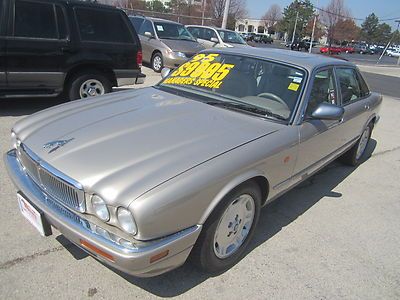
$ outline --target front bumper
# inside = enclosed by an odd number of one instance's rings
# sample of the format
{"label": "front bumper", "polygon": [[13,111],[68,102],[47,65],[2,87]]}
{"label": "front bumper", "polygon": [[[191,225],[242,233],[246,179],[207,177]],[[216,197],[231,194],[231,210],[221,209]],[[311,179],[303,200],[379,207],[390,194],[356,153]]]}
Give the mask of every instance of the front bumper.
{"label": "front bumper", "polygon": [[[191,227],[184,230],[163,238],[151,241],[144,242],[140,241],[134,242],[135,247],[124,247],[96,232],[88,225],[89,221],[85,219],[83,214],[77,213],[63,206],[48,195],[27,176],[16,155],[16,150],[10,150],[4,157],[5,163],[10,176],[18,189],[31,202],[40,210],[44,213],[46,221],[56,228],[69,240],[73,243],[101,261],[110,266],[129,274],[141,277],[149,277],[159,275],[175,268],[183,264],[186,260],[201,231],[201,225]],[[156,261],[152,262],[155,256],[161,253],[169,253],[164,257]],[[84,247],[88,244],[94,246],[98,251],[94,252],[92,248]],[[98,255],[103,252],[107,255]]]}
{"label": "front bumper", "polygon": [[164,53],[163,56],[163,60],[164,67],[171,68],[169,69],[174,69],[178,67],[182,64],[189,60],[189,58],[187,57],[176,56],[174,52],[171,53]]}

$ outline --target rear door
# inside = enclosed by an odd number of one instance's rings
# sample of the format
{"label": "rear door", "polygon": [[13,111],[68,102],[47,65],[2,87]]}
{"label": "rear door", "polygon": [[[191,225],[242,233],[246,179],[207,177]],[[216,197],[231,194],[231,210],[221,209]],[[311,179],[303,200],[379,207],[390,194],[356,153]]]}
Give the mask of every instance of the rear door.
{"label": "rear door", "polygon": [[[152,54],[154,50],[159,49],[161,45],[161,41],[157,40],[156,37],[155,32],[152,21],[146,19],[142,24],[138,32],[143,52],[143,60],[148,63],[150,63],[152,58]],[[149,32],[152,36],[152,37],[145,36],[145,32]]]}
{"label": "rear door", "polygon": [[8,11],[7,10],[6,4],[8,4],[8,1],[0,1],[0,90],[2,90],[6,85],[6,40],[5,36],[6,30],[6,16]]}
{"label": "rear door", "polygon": [[65,8],[61,3],[55,4],[33,0],[11,0],[11,14],[13,17],[9,24],[7,46],[7,69],[8,87],[12,89],[56,89],[60,90],[63,86],[64,76],[63,67],[66,57],[63,49],[68,46],[69,40],[69,33],[67,27]]}

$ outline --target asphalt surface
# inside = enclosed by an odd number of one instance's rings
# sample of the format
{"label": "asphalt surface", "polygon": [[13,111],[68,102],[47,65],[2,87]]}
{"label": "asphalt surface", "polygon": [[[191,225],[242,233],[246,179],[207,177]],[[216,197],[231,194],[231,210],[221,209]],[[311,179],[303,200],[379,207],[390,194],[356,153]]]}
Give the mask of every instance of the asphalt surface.
{"label": "asphalt surface", "polygon": [[[188,264],[167,274],[155,278],[141,279],[122,274],[106,267],[74,246],[56,231],[49,238],[41,238],[37,231],[19,214],[14,187],[6,174],[4,163],[0,161],[0,197],[2,205],[0,212],[0,298],[5,299],[78,299],[87,298],[110,299],[142,299],[175,297],[185,299],[334,299],[338,298],[361,299],[400,299],[400,234],[400,204],[399,199],[400,147],[399,122],[400,106],[399,95],[385,96],[381,112],[381,121],[375,129],[368,148],[369,158],[358,168],[347,167],[337,162],[332,163],[321,172],[262,210],[260,222],[246,257],[230,270],[219,276],[211,277],[198,271]],[[0,103],[0,152],[4,154],[9,147],[9,133],[12,126],[19,118],[63,101],[52,99],[42,100],[27,99],[14,101]],[[381,88],[384,95],[395,94],[396,78],[366,73],[370,86]],[[148,83],[156,82],[160,76],[149,72]]]}

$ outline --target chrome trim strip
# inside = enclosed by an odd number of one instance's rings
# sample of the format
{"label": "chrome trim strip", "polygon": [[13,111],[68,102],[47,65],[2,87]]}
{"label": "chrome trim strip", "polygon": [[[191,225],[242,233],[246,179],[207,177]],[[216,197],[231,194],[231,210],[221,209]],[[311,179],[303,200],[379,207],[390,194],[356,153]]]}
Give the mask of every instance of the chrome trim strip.
{"label": "chrome trim strip", "polygon": [[133,241],[135,248],[127,248],[96,232],[91,229],[90,222],[74,212],[62,206],[63,209],[66,209],[71,217],[68,217],[57,208],[60,203],[42,191],[25,173],[17,158],[16,148],[7,152],[4,156],[4,160],[10,176],[17,187],[35,204],[44,212],[46,217],[50,219],[50,223],[54,220],[66,227],[80,233],[85,238],[94,240],[100,244],[109,251],[111,250],[121,254],[126,254],[141,253],[151,251],[172,243],[185,237],[200,231],[202,227],[201,225],[196,225],[173,234],[156,240],[148,241]]}

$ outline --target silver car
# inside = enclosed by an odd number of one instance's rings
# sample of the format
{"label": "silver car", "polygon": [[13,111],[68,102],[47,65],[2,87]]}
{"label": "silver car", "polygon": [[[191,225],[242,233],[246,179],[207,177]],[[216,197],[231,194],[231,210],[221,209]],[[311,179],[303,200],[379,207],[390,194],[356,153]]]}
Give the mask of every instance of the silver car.
{"label": "silver car", "polygon": [[150,64],[153,70],[160,73],[163,67],[175,68],[185,62],[195,54],[204,49],[183,25],[179,23],[163,19],[149,18],[141,16],[129,16],[129,17],[139,36],[142,47],[143,55],[143,61]]}
{"label": "silver car", "polygon": [[12,130],[12,149],[4,156],[8,171],[17,188],[20,210],[42,235],[50,235],[52,225],[68,239],[104,263],[135,276],[155,276],[180,266],[191,256],[193,262],[203,270],[213,273],[225,271],[242,258],[253,235],[260,216],[260,209],[319,170],[338,157],[346,163],[355,166],[363,161],[373,128],[378,121],[382,96],[371,92],[357,68],[349,62],[321,56],[279,50],[250,48],[206,51],[198,54],[168,75],[155,87],[109,94],[93,100],[82,100],[57,106],[35,114],[16,123]]}
{"label": "silver car", "polygon": [[239,33],[230,30],[208,26],[196,25],[187,25],[186,27],[193,36],[197,38],[198,42],[206,48],[214,48],[212,47],[221,48],[246,47],[250,47],[241,36]]}

